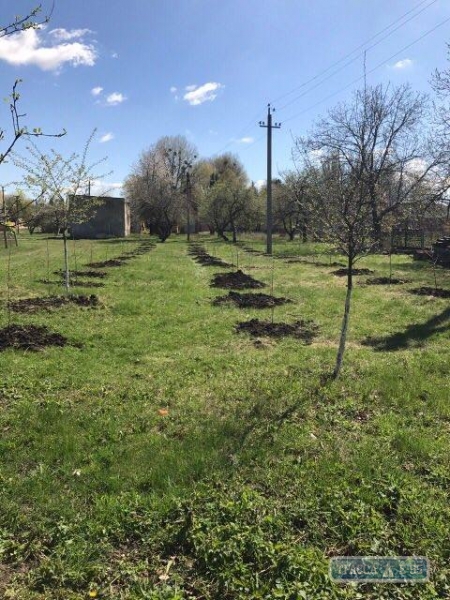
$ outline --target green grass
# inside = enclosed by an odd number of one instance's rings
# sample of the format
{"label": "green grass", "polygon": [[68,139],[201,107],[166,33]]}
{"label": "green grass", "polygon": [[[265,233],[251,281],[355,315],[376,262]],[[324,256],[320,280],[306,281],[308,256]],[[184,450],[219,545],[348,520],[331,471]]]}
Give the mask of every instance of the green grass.
{"label": "green grass", "polygon": [[[62,267],[62,241],[24,235],[18,248],[0,251],[0,327],[12,322],[45,325],[79,344],[35,353],[10,350],[0,353],[0,490],[0,595],[21,600],[84,599],[94,590],[101,599],[251,598],[368,599],[445,598],[450,596],[449,485],[450,383],[448,378],[450,314],[447,300],[415,296],[408,289],[435,283],[429,266],[402,255],[393,257],[394,275],[412,281],[402,286],[363,286],[365,277],[357,277],[343,375],[337,382],[320,383],[333,368],[345,297],[345,279],[331,275],[333,268],[313,265],[331,260],[325,247],[275,239],[275,256],[301,256],[305,262],[293,263],[253,254],[207,236],[198,236],[211,254],[232,262],[269,286],[265,289],[295,301],[275,309],[274,320],[293,322],[300,318],[313,319],[321,328],[311,346],[289,338],[255,345],[252,339],[233,330],[238,321],[254,317],[271,319],[271,312],[211,306],[211,299],[226,292],[208,287],[212,274],[224,269],[199,266],[188,256],[185,239],[176,236],[122,267],[109,269],[104,288],[73,290],[98,294],[102,306],[92,309],[69,306],[34,315],[8,314],[6,300],[63,292],[52,272]],[[428,555],[433,570],[430,584],[340,587],[328,580],[328,557],[349,554]],[[72,265],[80,269],[89,262],[112,258],[149,240],[71,241]],[[378,276],[388,275],[388,256],[371,256],[360,261]],[[438,269],[438,284],[450,290],[450,271]],[[246,245],[263,251],[263,238],[249,235]],[[38,282],[46,277],[56,281],[52,286]]]}

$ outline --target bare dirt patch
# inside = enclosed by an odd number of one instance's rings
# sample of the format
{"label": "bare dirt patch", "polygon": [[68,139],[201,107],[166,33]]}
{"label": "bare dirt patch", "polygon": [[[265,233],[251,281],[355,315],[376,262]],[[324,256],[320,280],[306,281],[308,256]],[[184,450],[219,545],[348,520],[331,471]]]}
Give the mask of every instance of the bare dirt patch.
{"label": "bare dirt patch", "polygon": [[[360,268],[362,269],[352,269],[352,272],[354,276],[365,275],[369,275],[374,273],[374,271],[370,269],[364,268]],[[346,268],[341,268],[334,271],[332,271],[332,274],[343,277],[348,275],[348,269]]]}
{"label": "bare dirt patch", "polygon": [[78,279],[74,281],[71,281],[71,287],[79,287],[92,288],[96,288],[105,287],[105,284],[101,282],[78,280]]}
{"label": "bare dirt patch", "polygon": [[253,289],[265,287],[265,284],[244,273],[241,269],[235,272],[225,273],[220,273],[215,275],[211,283],[211,287],[221,288],[248,289]]}
{"label": "bare dirt patch", "polygon": [[124,264],[123,260],[115,259],[110,259],[105,261],[95,262],[89,263],[87,266],[95,269],[100,268],[119,267],[123,265]]}
{"label": "bare dirt patch", "polygon": [[[103,271],[93,270],[70,270],[70,277],[82,277],[99,278],[104,279],[107,275],[107,273]],[[54,274],[64,277],[64,271],[54,271]]]}
{"label": "bare dirt patch", "polygon": [[269,308],[282,305],[287,303],[291,303],[292,301],[283,297],[274,297],[274,296],[262,293],[242,293],[230,291],[227,295],[215,298],[212,303],[217,306],[228,304],[233,304],[241,308]]}
{"label": "bare dirt patch", "polygon": [[0,329],[0,352],[9,348],[23,350],[38,351],[49,346],[54,346],[63,347],[69,343],[67,338],[59,333],[50,331],[46,326],[12,324]]}
{"label": "bare dirt patch", "polygon": [[203,266],[210,266],[231,267],[232,265],[226,262],[219,258],[212,256],[201,246],[197,244],[192,244],[188,250],[188,254],[199,264]]}
{"label": "bare dirt patch", "polygon": [[[75,279],[70,279],[70,287],[100,288],[105,287],[104,283],[97,281],[87,281]],[[41,279],[37,282],[47,285],[52,285],[61,286],[61,287],[65,285],[64,281],[61,280],[55,281],[47,279]]]}
{"label": "bare dirt patch", "polygon": [[273,323],[270,321],[262,321],[258,319],[252,319],[248,321],[241,322],[236,325],[236,333],[244,332],[249,334],[253,337],[272,337],[276,338],[291,337],[302,340],[309,345],[313,340],[317,334],[320,327],[312,321],[304,320],[300,320],[290,324],[281,322],[277,323]]}
{"label": "bare dirt patch", "polygon": [[58,308],[71,303],[79,306],[90,307],[96,307],[99,303],[98,297],[94,295],[87,296],[85,295],[71,295],[67,296],[55,296],[31,298],[22,299],[9,302],[8,307],[15,312],[28,313],[33,313],[42,310],[50,311],[53,308]]}
{"label": "bare dirt patch", "polygon": [[442,298],[450,298],[450,291],[442,288],[436,288],[424,286],[409,290],[410,293],[417,295],[432,296]]}
{"label": "bare dirt patch", "polygon": [[286,263],[290,264],[299,263],[307,264],[312,266],[325,267],[341,267],[345,266],[344,263],[340,262],[332,261],[334,262],[326,262],[316,261],[305,259],[294,258],[292,259],[288,259],[287,258]]}
{"label": "bare dirt patch", "polygon": [[381,277],[377,277],[375,278],[371,278],[367,279],[364,283],[367,285],[400,285],[408,283],[411,281],[398,278]]}

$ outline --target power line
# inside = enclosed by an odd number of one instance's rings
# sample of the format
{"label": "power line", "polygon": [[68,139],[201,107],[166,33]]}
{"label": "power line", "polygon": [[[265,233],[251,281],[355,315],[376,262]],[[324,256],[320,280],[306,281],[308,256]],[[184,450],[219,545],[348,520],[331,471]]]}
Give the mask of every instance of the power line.
{"label": "power line", "polygon": [[[332,77],[360,58],[363,54],[377,46],[409,22],[414,19],[431,6],[437,2],[437,0],[432,0],[428,5],[392,30],[376,42],[369,46],[365,47],[365,50],[349,60],[329,75],[321,80],[313,86],[304,91],[300,94],[280,107],[279,110],[281,110],[292,104],[324,83]],[[298,88],[305,87],[309,83],[319,78],[321,75],[320,73]],[[355,52],[355,50],[333,65],[334,66],[340,63]],[[321,74],[324,74],[329,71],[333,67],[330,67]],[[365,46],[365,44],[358,47],[358,49]],[[378,34],[373,37],[377,37],[381,34]]]}
{"label": "power line", "polygon": [[[390,56],[379,63],[367,72],[367,74],[371,74],[376,70],[383,66],[388,62],[426,37],[448,22],[450,21],[450,16],[426,32]],[[365,74],[363,74],[335,92],[327,96],[313,105],[285,119],[284,122],[290,121],[305,113],[331,98],[344,91],[365,77]]]}
{"label": "power line", "polygon": [[355,48],[340,59],[333,63],[327,68],[303,83],[275,99],[274,102],[277,102],[282,99],[307,85],[326,73],[334,67],[354,54],[354,53],[363,48],[369,43],[388,30],[394,25],[429,1],[430,0],[422,0],[419,4],[414,7],[389,24],[383,29]]}
{"label": "power line", "polygon": [[[409,10],[347,54],[313,77],[286,93],[275,99],[276,102],[307,86],[309,84],[326,74],[335,67],[345,61],[361,49],[384,33],[388,31],[398,23],[401,23],[381,39],[371,46],[365,49],[371,49],[386,39],[395,32],[437,2],[437,0],[421,0],[416,6]],[[221,153],[231,146],[237,143],[239,139],[254,128],[254,124],[259,116],[259,113],[249,121],[236,136],[236,139],[232,139],[215,152],[216,155]],[[326,78],[321,81],[292,100],[281,106],[279,110],[283,109],[295,102],[308,93],[351,64],[362,55],[358,55],[346,63]],[[256,140],[249,146],[241,149],[246,150],[260,140],[262,137]],[[408,20],[402,21],[407,17],[414,13]],[[425,4],[427,5],[417,12],[415,12]]]}

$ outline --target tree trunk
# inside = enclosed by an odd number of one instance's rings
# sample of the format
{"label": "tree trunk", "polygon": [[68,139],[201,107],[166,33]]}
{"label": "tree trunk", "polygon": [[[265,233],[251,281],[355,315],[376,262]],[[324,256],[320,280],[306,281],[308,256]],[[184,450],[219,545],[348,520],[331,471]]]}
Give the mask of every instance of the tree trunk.
{"label": "tree trunk", "polygon": [[349,257],[348,262],[347,290],[344,314],[342,324],[340,340],[335,367],[333,374],[333,379],[337,379],[339,375],[342,366],[345,349],[347,333],[348,328],[351,304],[352,289],[353,285],[352,283],[353,271],[353,259]]}
{"label": "tree trunk", "polygon": [[289,240],[290,241],[294,241],[295,231],[296,230],[292,230],[288,232]]}
{"label": "tree trunk", "polygon": [[232,230],[232,239],[233,243],[236,243],[237,241],[237,232],[235,227],[233,227]]}
{"label": "tree trunk", "polygon": [[69,260],[68,251],[67,236],[66,229],[64,228],[62,233],[63,233],[64,258],[65,283],[66,292],[69,293],[70,289],[70,283]]}

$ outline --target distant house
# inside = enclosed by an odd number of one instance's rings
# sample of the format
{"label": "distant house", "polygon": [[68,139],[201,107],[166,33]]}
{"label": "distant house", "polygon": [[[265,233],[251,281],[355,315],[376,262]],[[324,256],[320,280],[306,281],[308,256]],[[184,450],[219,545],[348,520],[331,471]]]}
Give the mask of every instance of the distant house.
{"label": "distant house", "polygon": [[[71,232],[74,238],[97,239],[111,237],[125,237],[130,235],[130,208],[129,204],[124,198],[110,197],[101,197],[97,200],[101,202],[100,206],[93,210],[93,215],[85,222],[71,225]],[[91,198],[87,196],[77,196],[77,202],[87,201]]]}

